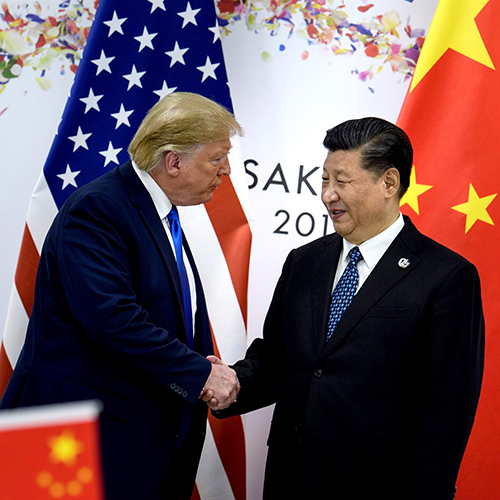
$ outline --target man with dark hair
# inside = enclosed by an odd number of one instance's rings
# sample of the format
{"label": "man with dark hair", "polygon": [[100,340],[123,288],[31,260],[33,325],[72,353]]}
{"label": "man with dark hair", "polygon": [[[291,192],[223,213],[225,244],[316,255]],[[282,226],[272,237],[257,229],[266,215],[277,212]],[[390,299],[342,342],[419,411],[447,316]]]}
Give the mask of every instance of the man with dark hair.
{"label": "man with dark hair", "polygon": [[[328,131],[324,144],[329,149],[323,171],[322,198],[337,232],[292,251],[286,260],[264,326],[263,339],[254,340],[244,359],[234,366],[242,387],[236,403],[215,415],[222,418],[276,403],[268,443],[269,448],[264,489],[264,499],[359,500],[371,498],[390,500],[450,500],[454,497],[455,481],[473,422],[480,391],[484,353],[484,329],[479,278],[475,267],[459,255],[421,234],[399,210],[400,200],[408,186],[412,163],[412,147],[406,134],[396,126],[376,117],[345,122]],[[218,411],[215,397],[209,404]],[[222,363],[212,356],[212,363]]]}

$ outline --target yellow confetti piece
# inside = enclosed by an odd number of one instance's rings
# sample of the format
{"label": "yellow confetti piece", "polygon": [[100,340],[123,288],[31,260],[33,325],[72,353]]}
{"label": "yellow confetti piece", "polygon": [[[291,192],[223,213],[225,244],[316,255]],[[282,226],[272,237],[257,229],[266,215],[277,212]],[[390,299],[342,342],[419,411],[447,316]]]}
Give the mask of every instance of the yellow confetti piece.
{"label": "yellow confetti piece", "polygon": [[36,80],[42,90],[49,90],[52,86],[52,81],[47,77],[37,77]]}
{"label": "yellow confetti piece", "polygon": [[261,59],[265,62],[270,62],[273,60],[273,56],[269,53],[267,51],[263,51],[261,55]]}

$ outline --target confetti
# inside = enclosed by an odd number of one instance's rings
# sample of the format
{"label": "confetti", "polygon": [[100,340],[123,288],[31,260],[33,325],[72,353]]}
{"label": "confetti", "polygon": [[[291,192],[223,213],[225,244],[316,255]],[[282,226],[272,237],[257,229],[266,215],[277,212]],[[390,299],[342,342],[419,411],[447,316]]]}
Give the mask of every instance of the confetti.
{"label": "confetti", "polygon": [[0,14],[0,93],[4,90],[10,80],[21,77],[24,68],[29,67],[40,74],[35,78],[42,89],[47,90],[51,87],[51,83],[45,72],[56,61],[64,63],[60,66],[60,74],[65,74],[67,67],[75,73],[81,58],[82,52],[87,40],[91,25],[94,19],[98,1],[95,2],[92,9],[85,7],[80,0],[68,0],[60,4],[56,12],[51,15],[44,13],[43,8],[39,3],[17,5],[16,11],[5,2],[2,2]]}
{"label": "confetti", "polygon": [[261,55],[261,58],[264,62],[268,62],[272,61],[273,58],[271,54],[270,55],[267,51],[263,51]]}
{"label": "confetti", "polygon": [[[395,11],[385,12],[360,21],[351,19],[343,10],[345,5],[331,7],[331,0],[216,0],[220,27],[224,35],[229,35],[231,25],[237,22],[245,22],[248,29],[257,32],[267,30],[273,37],[281,29],[288,29],[288,35],[306,39],[309,45],[327,45],[333,55],[351,55],[360,50],[372,61],[377,60],[381,66],[374,72],[370,69],[351,72],[363,81],[368,81],[370,72],[377,74],[383,66],[389,66],[393,72],[403,75],[405,80],[411,78],[425,39],[425,30],[412,28],[408,22],[403,30],[409,41],[404,45],[397,30],[401,25],[400,15]],[[44,90],[51,87],[42,71],[49,69],[54,61],[63,62],[60,66],[60,74],[65,74],[68,69],[75,74],[100,0],[95,0],[92,8],[85,7],[80,0],[66,0],[60,3],[56,13],[48,14],[39,3],[17,5],[17,10],[2,1],[0,13],[0,94],[11,79],[21,77],[23,68],[30,67],[41,75]],[[375,11],[375,4],[360,0],[357,10],[362,13]],[[263,52],[260,57],[268,63],[274,58],[269,52]],[[299,54],[303,61],[309,57],[309,51],[305,50]],[[280,45],[278,50],[283,51],[286,46]]]}
{"label": "confetti", "polygon": [[[375,14],[376,5],[365,0],[360,0],[356,10],[363,14],[369,12],[371,18],[359,20],[350,19],[344,10],[346,5],[333,6],[332,0],[216,0],[219,22],[224,35],[229,35],[231,26],[239,22],[244,22],[248,29],[257,33],[267,31],[273,36],[281,29],[288,30],[288,37],[296,36],[307,40],[308,45],[326,45],[333,55],[351,55],[360,50],[370,59],[370,68],[375,59],[380,66],[377,70],[351,71],[362,81],[368,81],[386,65],[394,72],[403,75],[405,80],[411,78],[425,38],[425,29],[412,29],[408,20],[407,25],[402,28],[407,39],[405,44],[401,39],[398,30],[402,25],[400,16],[396,10]],[[299,54],[302,60],[307,60],[310,51],[305,50]]]}

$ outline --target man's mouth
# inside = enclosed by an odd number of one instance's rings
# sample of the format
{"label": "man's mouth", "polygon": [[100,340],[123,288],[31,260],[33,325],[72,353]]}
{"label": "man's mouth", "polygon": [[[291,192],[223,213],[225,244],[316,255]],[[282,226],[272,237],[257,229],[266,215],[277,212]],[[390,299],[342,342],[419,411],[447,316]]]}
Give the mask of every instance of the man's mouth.
{"label": "man's mouth", "polygon": [[330,215],[332,219],[332,220],[336,220],[340,218],[344,213],[345,215],[345,210],[330,210]]}

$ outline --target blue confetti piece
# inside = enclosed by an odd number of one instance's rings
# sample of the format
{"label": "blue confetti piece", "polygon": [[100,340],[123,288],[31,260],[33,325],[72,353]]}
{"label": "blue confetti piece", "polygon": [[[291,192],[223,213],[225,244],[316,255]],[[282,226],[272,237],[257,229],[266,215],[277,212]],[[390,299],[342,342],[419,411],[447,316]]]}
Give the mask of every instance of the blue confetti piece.
{"label": "blue confetti piece", "polygon": [[42,24],[46,21],[45,20],[34,14],[27,14],[27,18],[32,21],[35,22]]}
{"label": "blue confetti piece", "polygon": [[370,30],[361,25],[352,23],[351,26],[353,26],[357,28],[358,32],[364,35],[371,36],[372,34]]}

